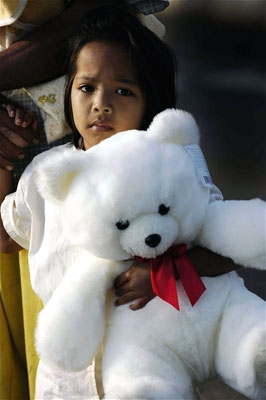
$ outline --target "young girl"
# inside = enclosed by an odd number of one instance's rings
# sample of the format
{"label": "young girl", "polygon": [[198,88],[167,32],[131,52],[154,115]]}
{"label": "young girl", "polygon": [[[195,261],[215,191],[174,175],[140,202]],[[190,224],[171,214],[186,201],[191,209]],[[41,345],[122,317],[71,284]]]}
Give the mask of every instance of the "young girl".
{"label": "young girl", "polygon": [[[82,29],[71,41],[71,52],[65,96],[65,113],[67,121],[73,131],[74,143],[70,151],[85,150],[120,131],[131,129],[146,129],[155,115],[164,109],[175,107],[176,103],[175,86],[175,75],[176,67],[171,51],[159,38],[141,24],[137,18],[124,10],[110,6],[97,9],[89,14]],[[38,193],[34,180],[34,166],[39,160],[50,156],[51,152],[60,152],[60,146],[36,157],[23,174],[16,192],[6,197],[1,209],[5,230],[2,226],[0,240],[2,249],[12,252],[24,248],[29,249],[29,261],[32,286],[45,305],[61,280],[65,272],[79,254],[79,249],[71,245],[64,237],[60,217],[54,214],[52,209]],[[92,399],[102,395],[99,373],[95,380],[94,364],[79,373],[68,373],[49,367],[40,360],[36,384],[36,399],[54,398],[63,399]],[[142,307],[153,297],[147,265],[139,265],[134,263],[130,269],[118,277],[115,283],[116,292],[118,296],[117,305],[137,301],[129,307],[136,310]],[[194,249],[189,253],[196,268],[201,275],[213,275],[227,271],[224,266],[217,270],[208,272],[208,267],[213,270],[213,261],[222,258],[206,251],[203,261],[199,258],[205,251],[201,249]],[[10,179],[6,170],[2,178],[6,184],[6,194]],[[53,239],[54,235],[61,238],[61,246],[55,246]],[[235,268],[229,261],[227,269]]]}

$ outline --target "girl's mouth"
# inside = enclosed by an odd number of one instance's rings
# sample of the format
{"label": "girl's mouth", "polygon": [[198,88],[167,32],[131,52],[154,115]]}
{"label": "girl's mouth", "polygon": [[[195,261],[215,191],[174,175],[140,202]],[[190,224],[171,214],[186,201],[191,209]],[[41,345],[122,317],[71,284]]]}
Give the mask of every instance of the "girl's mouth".
{"label": "girl's mouth", "polygon": [[90,128],[94,130],[95,131],[99,131],[101,132],[113,130],[112,125],[111,127],[108,123],[104,122],[98,121],[92,124]]}

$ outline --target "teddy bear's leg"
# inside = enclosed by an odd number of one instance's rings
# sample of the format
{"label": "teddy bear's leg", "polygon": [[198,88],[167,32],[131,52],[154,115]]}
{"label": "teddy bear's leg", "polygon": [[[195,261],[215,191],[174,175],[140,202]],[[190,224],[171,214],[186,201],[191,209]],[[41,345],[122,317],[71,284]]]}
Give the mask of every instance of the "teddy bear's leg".
{"label": "teddy bear's leg", "polygon": [[123,399],[145,400],[145,399],[150,400],[191,400],[195,399],[192,388],[191,382],[187,383],[187,377],[180,375],[180,381],[184,378],[184,383],[179,381],[173,382],[146,374],[141,377],[127,376],[128,377],[121,376],[119,384],[115,387],[111,388],[106,391],[104,398],[108,400],[111,399],[113,400],[118,399],[125,400]]}
{"label": "teddy bear's leg", "polygon": [[123,383],[126,389],[122,390],[121,386],[114,391],[111,391],[104,395],[104,399],[108,400],[112,399],[113,400],[119,399],[122,400],[126,399],[135,400],[193,400],[196,398],[195,397],[191,388],[191,385],[183,390],[179,388],[176,383],[171,383],[167,381],[158,379],[154,380],[154,377],[146,376],[141,377],[136,379],[133,377],[129,380],[124,380]]}
{"label": "teddy bear's leg", "polygon": [[266,359],[265,310],[265,302],[255,295],[245,289],[236,286],[232,292],[222,317],[215,358],[215,365],[217,373],[232,387],[253,399],[261,400],[266,399],[266,378],[265,374],[266,366]]}
{"label": "teddy bear's leg", "polygon": [[157,344],[158,348],[150,348],[149,343],[147,341],[143,346],[139,345],[125,346],[121,346],[121,354],[115,354],[111,352],[108,355],[108,359],[103,358],[103,367],[102,371],[104,392],[106,399],[136,399],[163,400],[167,399],[178,400],[194,400],[192,380],[188,370],[180,359],[171,351],[167,353]]}

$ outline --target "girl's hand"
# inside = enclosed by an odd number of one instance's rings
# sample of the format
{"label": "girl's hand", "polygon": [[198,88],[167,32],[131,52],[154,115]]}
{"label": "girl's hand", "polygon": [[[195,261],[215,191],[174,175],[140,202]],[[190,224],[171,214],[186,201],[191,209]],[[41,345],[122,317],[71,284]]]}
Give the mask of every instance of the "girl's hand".
{"label": "girl's hand", "polygon": [[14,118],[14,122],[16,126],[20,126],[24,128],[28,127],[33,121],[33,129],[37,130],[37,122],[38,121],[34,120],[34,115],[32,111],[27,111],[21,108],[17,108],[12,104],[1,104],[1,107],[6,109],[7,112],[10,118]]}
{"label": "girl's hand", "polygon": [[137,300],[135,303],[131,304],[129,308],[132,310],[138,310],[144,307],[149,301],[155,297],[152,288],[150,274],[150,267],[149,262],[137,263],[139,262],[134,261],[130,268],[124,272],[119,275],[116,279],[114,283],[115,294],[119,297],[115,302],[116,306],[122,305],[132,301]]}

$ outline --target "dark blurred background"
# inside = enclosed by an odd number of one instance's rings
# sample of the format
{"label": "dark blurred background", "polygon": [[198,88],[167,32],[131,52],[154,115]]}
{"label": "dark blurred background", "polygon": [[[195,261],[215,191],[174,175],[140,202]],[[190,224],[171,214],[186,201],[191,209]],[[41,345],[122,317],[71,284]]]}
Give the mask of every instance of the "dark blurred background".
{"label": "dark blurred background", "polygon": [[[213,180],[222,191],[225,199],[250,199],[256,197],[266,199],[265,181],[266,175],[265,163],[266,103],[266,60],[265,56],[266,40],[266,0],[170,0],[170,6],[163,12],[156,15],[167,28],[167,34],[165,38],[173,47],[178,61],[179,74],[178,89],[178,107],[191,112],[196,119],[201,131],[201,146],[206,158]],[[241,269],[239,274],[244,277],[246,286],[266,300],[266,272],[247,269]]]}

